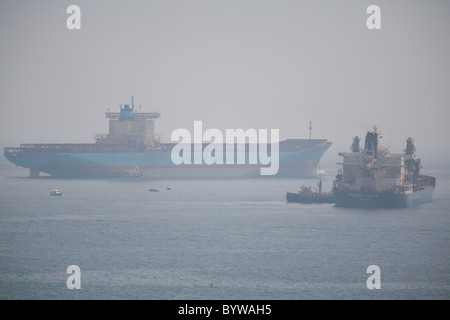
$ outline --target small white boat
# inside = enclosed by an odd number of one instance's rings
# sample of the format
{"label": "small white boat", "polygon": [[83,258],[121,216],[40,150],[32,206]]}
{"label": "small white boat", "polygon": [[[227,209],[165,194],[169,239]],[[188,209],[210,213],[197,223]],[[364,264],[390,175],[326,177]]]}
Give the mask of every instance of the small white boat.
{"label": "small white boat", "polygon": [[62,195],[62,191],[57,189],[53,190],[50,194],[52,196],[60,196]]}

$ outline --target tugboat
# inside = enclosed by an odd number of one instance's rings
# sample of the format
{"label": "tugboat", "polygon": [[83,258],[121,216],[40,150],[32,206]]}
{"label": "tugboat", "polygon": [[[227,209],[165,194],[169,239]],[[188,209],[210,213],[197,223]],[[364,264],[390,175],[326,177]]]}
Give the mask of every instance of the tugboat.
{"label": "tugboat", "polygon": [[308,203],[334,203],[334,198],[332,193],[328,192],[322,192],[322,182],[323,181],[319,180],[318,187],[319,187],[318,191],[313,191],[313,186],[307,186],[303,185],[298,193],[287,192],[286,197],[287,202]]}
{"label": "tugboat", "polygon": [[431,201],[437,178],[420,174],[421,165],[420,159],[415,159],[415,150],[414,141],[411,137],[407,138],[405,151],[401,154],[392,154],[388,148],[379,147],[379,134],[375,125],[372,132],[367,132],[363,150],[360,149],[360,137],[354,137],[351,152],[339,153],[339,156],[343,157],[342,169],[340,169],[333,183],[333,193],[336,207],[381,208],[403,208],[415,206]]}
{"label": "tugboat", "polygon": [[57,189],[53,190],[50,194],[52,196],[60,196],[62,195],[62,191]]}

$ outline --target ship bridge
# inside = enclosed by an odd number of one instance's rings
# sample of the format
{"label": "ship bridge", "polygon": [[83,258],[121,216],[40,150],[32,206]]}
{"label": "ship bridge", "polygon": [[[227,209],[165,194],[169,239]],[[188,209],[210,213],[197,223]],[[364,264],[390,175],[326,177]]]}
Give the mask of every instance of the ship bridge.
{"label": "ship bridge", "polygon": [[152,148],[155,144],[155,128],[154,123],[157,118],[160,118],[160,113],[156,112],[135,112],[134,97],[132,97],[132,105],[126,104],[122,106],[120,104],[120,112],[106,112],[105,116],[109,121],[109,133],[106,135],[95,135],[97,142],[113,144],[124,144],[147,145],[147,148]]}
{"label": "ship bridge", "polygon": [[[132,118],[125,120],[130,120],[149,119],[155,119],[160,118],[160,113],[154,112],[133,112],[132,114]],[[111,120],[120,120],[121,118],[121,113],[119,112],[105,112],[105,117]],[[125,119],[121,120],[124,121],[124,120]]]}

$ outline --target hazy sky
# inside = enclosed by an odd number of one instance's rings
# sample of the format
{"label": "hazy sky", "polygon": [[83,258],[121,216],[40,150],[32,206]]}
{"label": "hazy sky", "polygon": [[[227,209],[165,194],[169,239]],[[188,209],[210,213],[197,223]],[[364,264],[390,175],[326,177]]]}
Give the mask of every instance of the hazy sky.
{"label": "hazy sky", "polygon": [[[118,111],[119,104],[130,103],[133,95],[137,106],[142,103],[142,110],[162,112],[155,129],[168,141],[174,128],[188,128],[192,133],[194,120],[202,120],[204,128],[256,128],[280,128],[280,138],[307,138],[310,119],[313,126],[312,138],[326,138],[334,143],[325,156],[335,158],[337,151],[348,151],[354,135],[362,136],[376,124],[383,134],[382,144],[397,152],[403,151],[406,137],[415,137],[418,156],[426,163],[427,154],[440,155],[450,158],[448,135],[450,95],[450,1],[386,1],[246,0],[100,1],[36,1],[0,0],[0,92],[0,146],[12,146],[21,143],[56,142],[93,142],[93,134],[109,131],[104,111]],[[76,3],[81,9],[81,30],[70,30],[66,27],[67,7]],[[381,7],[381,30],[368,30],[366,8],[373,3]]]}

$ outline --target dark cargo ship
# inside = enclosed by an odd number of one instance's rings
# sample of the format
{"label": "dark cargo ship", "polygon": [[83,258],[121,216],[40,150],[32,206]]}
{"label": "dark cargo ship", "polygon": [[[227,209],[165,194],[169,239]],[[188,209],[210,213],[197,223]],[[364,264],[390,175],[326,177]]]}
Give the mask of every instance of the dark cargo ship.
{"label": "dark cargo ship", "polygon": [[325,203],[334,203],[334,198],[332,193],[328,192],[322,192],[322,185],[321,180],[318,185],[319,189],[318,191],[314,191],[312,186],[307,186],[303,185],[298,193],[287,192],[286,197],[287,202],[293,202],[309,204],[318,203],[318,204]]}
{"label": "dark cargo ship", "polygon": [[391,154],[388,148],[379,147],[379,134],[375,126],[372,132],[367,132],[364,145],[364,149],[360,149],[360,137],[354,137],[350,152],[338,154],[343,157],[342,169],[340,169],[333,183],[333,194],[336,207],[383,208],[403,208],[415,206],[431,201],[437,178],[420,174],[421,165],[420,159],[415,159],[415,148],[413,138],[408,138],[404,154]]}

